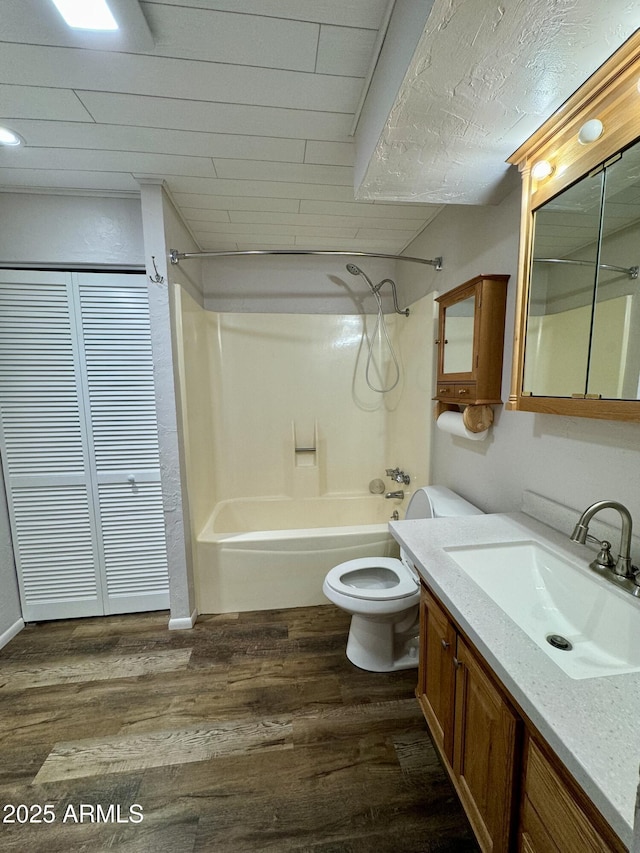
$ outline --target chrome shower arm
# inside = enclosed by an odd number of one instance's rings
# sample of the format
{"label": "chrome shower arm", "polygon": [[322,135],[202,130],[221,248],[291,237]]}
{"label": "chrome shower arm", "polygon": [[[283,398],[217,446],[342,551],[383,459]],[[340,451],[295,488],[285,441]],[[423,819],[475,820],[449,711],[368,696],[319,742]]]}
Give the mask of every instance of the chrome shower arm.
{"label": "chrome shower arm", "polygon": [[377,293],[384,284],[389,283],[392,289],[393,302],[395,311],[395,313],[409,317],[410,312],[410,308],[400,309],[397,300],[397,291],[395,282],[391,279],[383,279],[379,284],[375,286],[374,293]]}

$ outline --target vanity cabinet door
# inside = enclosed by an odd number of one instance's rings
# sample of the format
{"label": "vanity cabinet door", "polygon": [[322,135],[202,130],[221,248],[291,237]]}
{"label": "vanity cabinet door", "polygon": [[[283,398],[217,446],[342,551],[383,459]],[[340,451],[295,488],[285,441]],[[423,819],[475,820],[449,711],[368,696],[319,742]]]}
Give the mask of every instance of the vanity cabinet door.
{"label": "vanity cabinet door", "polygon": [[513,800],[516,772],[516,750],[519,738],[520,723],[519,719],[478,663],[474,654],[459,635],[457,640],[456,675],[455,729],[453,767],[460,795],[471,823],[483,850],[494,851],[508,851],[512,829]]}
{"label": "vanity cabinet door", "polygon": [[494,853],[508,853],[514,814],[513,799],[516,765],[516,750],[519,740],[520,721],[478,662],[474,652],[467,646],[444,609],[424,586],[421,598],[421,642],[417,694],[434,742],[441,755],[482,849]]}
{"label": "vanity cabinet door", "polygon": [[535,853],[611,853],[626,850],[617,837],[613,836],[583,794],[565,774],[557,771],[533,739],[529,738],[527,742],[520,833],[520,851],[531,851]]}
{"label": "vanity cabinet door", "polygon": [[453,720],[455,696],[455,673],[453,662],[456,646],[456,631],[446,614],[431,595],[423,587],[421,598],[421,624],[420,629],[423,640],[420,656],[418,696],[433,738],[437,746],[451,764],[453,757],[453,741],[454,729]]}

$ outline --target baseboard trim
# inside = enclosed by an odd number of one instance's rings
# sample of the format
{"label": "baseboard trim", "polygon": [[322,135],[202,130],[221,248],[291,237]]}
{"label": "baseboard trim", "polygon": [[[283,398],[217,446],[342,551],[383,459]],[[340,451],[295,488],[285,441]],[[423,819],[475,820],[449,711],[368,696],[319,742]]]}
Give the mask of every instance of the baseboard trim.
{"label": "baseboard trim", "polygon": [[25,627],[25,623],[21,617],[8,629],[1,634],[0,635],[0,649],[6,645]]}
{"label": "baseboard trim", "polygon": [[170,618],[168,625],[169,630],[187,630],[193,628],[198,618],[198,611],[194,610],[190,617]]}

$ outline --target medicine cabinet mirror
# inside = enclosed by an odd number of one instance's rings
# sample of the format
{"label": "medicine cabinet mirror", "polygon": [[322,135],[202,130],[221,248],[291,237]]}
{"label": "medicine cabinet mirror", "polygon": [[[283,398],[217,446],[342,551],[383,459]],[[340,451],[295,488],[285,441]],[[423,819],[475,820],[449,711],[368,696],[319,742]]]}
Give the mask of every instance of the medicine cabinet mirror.
{"label": "medicine cabinet mirror", "polygon": [[[559,414],[640,421],[640,198],[640,124],[634,116],[640,111],[640,38],[636,36],[606,63],[509,161],[519,163],[523,176],[523,194],[519,286],[511,396],[506,408]],[[589,144],[578,139],[586,121],[599,123],[599,135]],[[551,175],[536,178],[536,163],[547,162]]]}
{"label": "medicine cabinet mirror", "polygon": [[454,302],[444,309],[443,332],[445,345],[442,350],[443,356],[443,374],[471,374],[473,369],[473,352],[475,305],[476,299],[475,291],[472,295]]}

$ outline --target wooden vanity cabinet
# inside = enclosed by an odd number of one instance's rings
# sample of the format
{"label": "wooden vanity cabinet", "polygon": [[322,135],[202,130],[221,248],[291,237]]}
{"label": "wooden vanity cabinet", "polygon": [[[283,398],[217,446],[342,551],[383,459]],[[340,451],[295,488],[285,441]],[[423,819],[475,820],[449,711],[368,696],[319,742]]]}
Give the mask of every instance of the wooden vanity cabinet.
{"label": "wooden vanity cabinet", "polygon": [[492,275],[479,275],[435,299],[439,306],[438,332],[437,387],[435,398],[444,404],[481,405],[501,403],[501,387],[507,282],[509,275]]}
{"label": "wooden vanity cabinet", "polygon": [[625,853],[626,848],[584,793],[524,716],[440,603],[423,583],[420,606],[420,647],[417,695],[435,745],[457,792],[483,853],[616,853]]}
{"label": "wooden vanity cabinet", "polygon": [[512,806],[516,782],[516,758],[520,728],[520,721],[473,651],[460,635],[444,610],[427,589],[423,587],[421,598],[421,621],[422,641],[417,695],[435,742],[483,851],[506,853],[511,847],[514,810]]}

